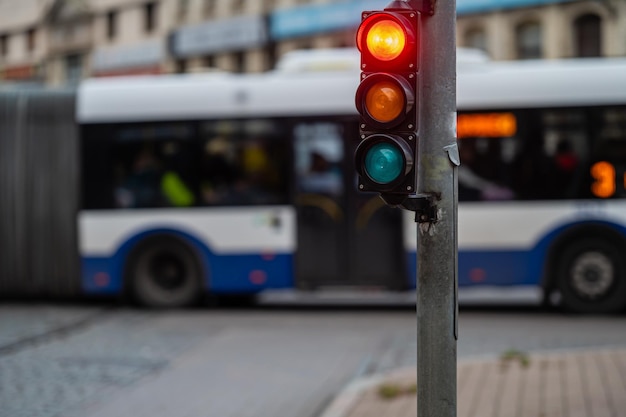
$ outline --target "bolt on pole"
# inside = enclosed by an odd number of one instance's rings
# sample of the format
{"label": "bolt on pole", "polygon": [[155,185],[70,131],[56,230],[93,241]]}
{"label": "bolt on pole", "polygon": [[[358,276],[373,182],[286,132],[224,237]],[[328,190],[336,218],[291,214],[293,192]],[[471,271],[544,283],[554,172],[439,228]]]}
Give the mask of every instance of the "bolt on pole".
{"label": "bolt on pole", "polygon": [[456,417],[457,405],[456,391],[457,363],[458,312],[457,291],[457,206],[458,202],[457,171],[459,160],[456,136],[456,0],[432,0],[431,5],[431,16],[425,13],[422,19],[421,94],[419,159],[418,166],[418,193],[432,196],[437,219],[418,223],[417,296],[417,417]]}

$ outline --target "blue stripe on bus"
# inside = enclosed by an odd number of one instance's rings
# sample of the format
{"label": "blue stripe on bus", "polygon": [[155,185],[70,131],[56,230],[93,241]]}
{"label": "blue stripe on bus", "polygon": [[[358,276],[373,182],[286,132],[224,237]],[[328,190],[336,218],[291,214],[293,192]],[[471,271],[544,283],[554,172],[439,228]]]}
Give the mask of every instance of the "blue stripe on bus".
{"label": "blue stripe on bus", "polygon": [[538,284],[539,276],[530,272],[533,268],[532,261],[533,257],[531,251],[503,251],[464,251],[459,253],[459,286],[482,284],[493,285],[534,285]]}
{"label": "blue stripe on bus", "polygon": [[124,243],[113,256],[105,257],[83,256],[82,261],[82,281],[84,292],[91,294],[116,294],[124,291],[124,265],[131,251],[135,245],[145,238],[156,235],[168,235],[178,237],[195,250],[204,272],[204,284],[207,291],[215,293],[253,293],[269,288],[290,288],[294,287],[293,276],[293,255],[272,253],[260,254],[236,254],[222,255],[216,254],[212,251],[198,239],[187,233],[171,229],[153,229],[135,235]]}
{"label": "blue stripe on bus", "polygon": [[[506,251],[487,250],[483,251],[461,251],[458,256],[459,264],[458,268],[459,286],[478,285],[537,285],[539,276],[529,274],[529,270],[536,269],[531,265],[532,254],[526,251]],[[415,253],[407,253],[407,260],[409,275],[409,282],[412,288],[416,286],[417,263]],[[535,278],[529,280],[529,276]]]}
{"label": "blue stripe on bus", "polygon": [[[474,285],[537,285],[541,274],[535,274],[529,271],[536,271],[536,256],[530,251],[486,250],[475,250],[471,251],[460,251],[458,257],[458,268],[459,286]],[[407,253],[407,260],[410,284],[414,288],[416,284],[417,262],[415,252]]]}
{"label": "blue stripe on bus", "polygon": [[[593,220],[589,221],[574,222],[561,225],[545,235],[532,247],[527,250],[494,249],[486,250],[460,250],[458,256],[458,272],[459,286],[484,285],[529,285],[540,286],[544,277],[544,268],[548,260],[550,248],[562,234],[578,227],[585,226],[604,226],[626,236],[626,228],[611,222]],[[416,252],[411,252],[406,254],[409,274],[409,282],[415,287],[417,269]]]}

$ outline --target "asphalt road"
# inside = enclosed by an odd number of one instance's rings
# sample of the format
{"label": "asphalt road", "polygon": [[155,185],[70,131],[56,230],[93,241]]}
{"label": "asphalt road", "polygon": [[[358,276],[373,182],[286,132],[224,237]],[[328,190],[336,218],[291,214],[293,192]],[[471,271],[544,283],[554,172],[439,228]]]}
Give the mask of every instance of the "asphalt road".
{"label": "asphalt road", "polygon": [[[295,307],[211,308],[164,312],[131,309],[105,305],[0,304],[0,417],[95,417],[131,415],[135,417],[198,416],[312,417],[318,414],[338,390],[354,378],[415,363],[416,318],[411,308],[363,307]],[[508,350],[535,351],[603,346],[626,346],[625,316],[591,317],[542,312],[534,308],[474,308],[461,310],[458,349],[459,357],[499,355]]]}

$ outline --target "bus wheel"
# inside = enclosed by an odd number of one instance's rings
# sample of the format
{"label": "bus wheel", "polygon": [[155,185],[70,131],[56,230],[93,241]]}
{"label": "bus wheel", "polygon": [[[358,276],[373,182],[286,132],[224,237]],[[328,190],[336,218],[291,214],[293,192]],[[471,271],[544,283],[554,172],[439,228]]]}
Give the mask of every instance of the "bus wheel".
{"label": "bus wheel", "polygon": [[201,270],[196,257],[190,248],[178,239],[165,237],[148,238],[133,251],[130,260],[127,278],[134,297],[142,305],[155,308],[176,308],[190,305],[198,299],[201,289]]}
{"label": "bus wheel", "polygon": [[568,310],[583,313],[612,313],[622,310],[626,305],[626,267],[620,246],[609,240],[595,237],[581,239],[567,246],[561,253],[559,260],[557,274],[558,286],[561,293],[563,306]]}

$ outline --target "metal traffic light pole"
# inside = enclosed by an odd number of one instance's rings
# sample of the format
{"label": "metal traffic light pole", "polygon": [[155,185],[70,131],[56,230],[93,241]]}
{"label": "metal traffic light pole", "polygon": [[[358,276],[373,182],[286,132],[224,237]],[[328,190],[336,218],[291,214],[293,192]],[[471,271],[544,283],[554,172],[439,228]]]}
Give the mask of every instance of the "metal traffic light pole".
{"label": "metal traffic light pole", "polygon": [[393,207],[402,207],[416,212],[418,257],[417,296],[417,408],[419,417],[455,417],[456,413],[457,268],[457,169],[459,157],[456,141],[456,83],[455,0],[394,0],[382,11],[364,11],[357,35],[357,44],[361,53],[361,81],[355,97],[357,109],[361,115],[359,130],[360,142],[355,152],[359,191],[378,192],[385,203]]}
{"label": "metal traffic light pole", "polygon": [[456,9],[455,0],[408,0],[413,9],[422,10],[421,72],[421,103],[420,108],[417,192],[431,197],[436,219],[429,219],[427,215],[417,215],[418,226],[417,327],[417,416],[422,417],[454,417],[457,410],[456,366],[458,329],[457,276],[457,169],[459,158],[456,137]]}

